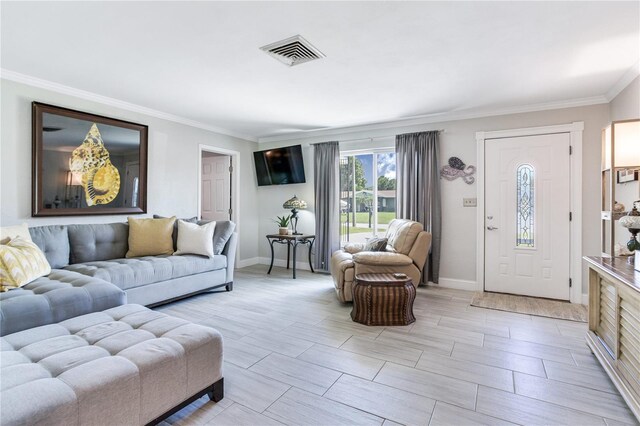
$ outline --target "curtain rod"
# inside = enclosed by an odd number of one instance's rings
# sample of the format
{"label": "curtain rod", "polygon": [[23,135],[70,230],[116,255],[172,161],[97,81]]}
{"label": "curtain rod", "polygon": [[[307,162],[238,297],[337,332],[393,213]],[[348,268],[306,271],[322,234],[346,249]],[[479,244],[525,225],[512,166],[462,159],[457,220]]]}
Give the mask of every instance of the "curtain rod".
{"label": "curtain rod", "polygon": [[[389,138],[391,137],[395,137],[397,135],[384,135],[386,136],[368,137],[359,138],[351,139],[342,139],[337,141],[340,143],[346,143],[358,141],[365,141],[369,140],[370,141]],[[447,131],[444,129],[437,129],[436,131],[440,133],[444,133]],[[327,142],[326,140],[325,142],[320,142],[312,143],[309,145],[315,145]],[[428,130],[430,131],[434,131],[435,130]],[[418,133],[420,132],[416,132],[414,133]]]}

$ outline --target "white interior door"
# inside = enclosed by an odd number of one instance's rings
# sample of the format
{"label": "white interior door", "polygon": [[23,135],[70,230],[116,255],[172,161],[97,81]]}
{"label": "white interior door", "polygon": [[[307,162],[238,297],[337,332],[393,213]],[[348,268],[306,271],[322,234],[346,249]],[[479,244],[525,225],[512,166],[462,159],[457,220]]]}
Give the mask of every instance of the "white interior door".
{"label": "white interior door", "polygon": [[566,300],[570,298],[570,133],[553,134],[485,140],[485,290],[498,292]]}
{"label": "white interior door", "polygon": [[201,218],[208,220],[230,220],[231,193],[230,156],[202,157],[202,191]]}

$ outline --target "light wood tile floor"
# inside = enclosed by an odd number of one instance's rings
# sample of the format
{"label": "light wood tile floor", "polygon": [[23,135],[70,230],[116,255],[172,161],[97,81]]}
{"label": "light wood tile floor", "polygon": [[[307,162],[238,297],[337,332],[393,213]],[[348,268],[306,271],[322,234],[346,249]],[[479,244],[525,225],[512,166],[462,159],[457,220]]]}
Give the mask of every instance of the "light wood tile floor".
{"label": "light wood tile floor", "polygon": [[418,289],[414,310],[417,321],[406,327],[367,327],[350,320],[351,305],[337,302],[330,276],[299,271],[297,280],[291,279],[290,271],[278,267],[268,276],[266,266],[254,266],[236,271],[233,291],[204,294],[156,308],[165,313],[219,329],[225,340],[224,356],[225,398],[216,404],[204,397],[167,419],[163,425],[387,425],[562,425],[609,425],[638,424],[584,342],[587,324],[470,307],[472,292],[431,287]]}

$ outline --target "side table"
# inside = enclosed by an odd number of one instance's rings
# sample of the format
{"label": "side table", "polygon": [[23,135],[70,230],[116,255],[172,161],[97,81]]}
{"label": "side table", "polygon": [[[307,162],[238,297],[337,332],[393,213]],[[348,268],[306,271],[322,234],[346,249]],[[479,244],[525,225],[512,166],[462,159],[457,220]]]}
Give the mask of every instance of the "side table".
{"label": "side table", "polygon": [[353,321],[367,325],[384,326],[407,325],[416,321],[413,312],[413,305],[416,295],[416,289],[409,278],[397,278],[391,273],[372,274],[356,274],[353,290],[353,306],[351,317]]}
{"label": "side table", "polygon": [[292,271],[294,280],[296,277],[296,254],[298,245],[309,245],[308,261],[312,274],[314,271],[311,260],[312,247],[315,240],[315,235],[307,235],[303,234],[297,235],[294,234],[290,235],[270,234],[265,236],[269,241],[271,252],[271,262],[267,274],[270,274],[273,267],[274,259],[274,251],[273,244],[275,243],[287,245],[287,269],[289,269],[291,248],[293,248]]}

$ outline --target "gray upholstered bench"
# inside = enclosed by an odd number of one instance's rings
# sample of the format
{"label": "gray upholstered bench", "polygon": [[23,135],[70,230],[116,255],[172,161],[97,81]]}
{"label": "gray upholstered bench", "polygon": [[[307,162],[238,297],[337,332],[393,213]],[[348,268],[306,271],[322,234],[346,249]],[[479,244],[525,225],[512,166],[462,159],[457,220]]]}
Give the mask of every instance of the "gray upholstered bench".
{"label": "gray upholstered bench", "polygon": [[122,425],[145,424],[157,422],[207,393],[212,400],[219,401],[223,396],[222,359],[223,354],[222,337],[216,330],[150,310],[139,305],[123,305],[114,308],[69,319],[57,324],[41,326],[1,337],[0,364],[2,368],[2,390],[0,394],[1,421],[3,425],[31,424],[63,425],[98,424]]}

